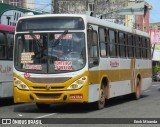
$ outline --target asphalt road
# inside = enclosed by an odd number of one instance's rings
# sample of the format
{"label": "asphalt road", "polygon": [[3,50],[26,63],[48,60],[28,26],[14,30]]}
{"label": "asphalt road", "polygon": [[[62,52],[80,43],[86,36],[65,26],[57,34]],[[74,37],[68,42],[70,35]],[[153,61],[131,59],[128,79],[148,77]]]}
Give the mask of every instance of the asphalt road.
{"label": "asphalt road", "polygon": [[[35,104],[14,104],[12,99],[8,99],[2,100],[0,102],[0,118],[33,118],[37,119],[46,118],[94,118],[135,118],[133,119],[142,118],[160,118],[160,82],[154,82],[150,88],[142,93],[141,98],[138,100],[133,100],[129,98],[125,97],[118,97],[108,100],[106,105],[104,109],[100,110],[95,110],[91,104],[58,104],[52,105],[50,109],[43,111],[38,110]],[[136,125],[127,125],[129,124],[122,125],[121,123],[120,127],[123,127],[134,126]],[[91,125],[93,124],[87,124],[87,126],[98,126],[97,124]],[[67,126],[71,127],[75,125],[65,124],[65,127]],[[106,124],[98,123],[102,126],[106,126]],[[136,126],[143,127],[141,126],[143,125],[139,124]],[[73,119],[68,119],[72,122]],[[58,126],[64,126],[64,124],[60,125]],[[79,126],[81,125],[77,124],[75,126]],[[150,124],[146,126],[153,126]],[[160,126],[158,125],[154,125],[156,127]],[[93,123],[90,120],[89,123]],[[95,120],[97,119],[93,119],[91,120]],[[86,119],[81,119],[84,120]],[[121,120],[123,119],[118,119]]]}

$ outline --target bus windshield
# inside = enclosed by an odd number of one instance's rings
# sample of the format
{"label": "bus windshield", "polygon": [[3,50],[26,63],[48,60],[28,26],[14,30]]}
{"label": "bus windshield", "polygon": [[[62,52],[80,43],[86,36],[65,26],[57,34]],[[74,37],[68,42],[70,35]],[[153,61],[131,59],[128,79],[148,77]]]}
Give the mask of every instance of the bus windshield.
{"label": "bus windshield", "polygon": [[82,69],[85,65],[86,61],[85,48],[85,42],[84,33],[80,32],[75,33],[77,32],[71,33],[73,32],[63,31],[65,32],[49,33],[34,33],[30,32],[29,34],[17,34],[16,37],[15,61],[15,68],[22,71],[26,71],[32,73],[58,73],[72,71],[76,71]]}

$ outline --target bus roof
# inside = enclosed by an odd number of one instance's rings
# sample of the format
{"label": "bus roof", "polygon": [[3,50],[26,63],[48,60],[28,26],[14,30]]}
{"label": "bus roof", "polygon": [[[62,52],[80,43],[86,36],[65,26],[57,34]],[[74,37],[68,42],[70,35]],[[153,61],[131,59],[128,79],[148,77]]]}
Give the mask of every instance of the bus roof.
{"label": "bus roof", "polygon": [[116,29],[122,31],[128,32],[131,33],[135,33],[139,35],[150,37],[149,34],[143,31],[137,30],[138,29],[133,29],[133,28],[122,25],[121,25],[108,21],[94,17],[83,14],[47,14],[43,15],[37,15],[22,17],[19,18],[19,20],[24,19],[33,18],[37,18],[44,17],[42,18],[49,17],[81,17],[87,21],[86,23],[89,23],[101,26],[104,26],[110,28]]}
{"label": "bus roof", "polygon": [[6,25],[4,24],[0,24],[0,30],[3,31],[14,32],[15,31],[15,27],[13,26]]}

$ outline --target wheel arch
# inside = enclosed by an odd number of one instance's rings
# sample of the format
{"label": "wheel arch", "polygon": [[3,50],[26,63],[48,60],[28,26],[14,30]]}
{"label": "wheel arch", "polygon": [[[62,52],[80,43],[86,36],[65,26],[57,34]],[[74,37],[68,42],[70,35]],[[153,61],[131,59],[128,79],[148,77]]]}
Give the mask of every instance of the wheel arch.
{"label": "wheel arch", "polygon": [[105,94],[107,99],[109,99],[109,87],[110,89],[109,84],[109,80],[107,75],[103,75],[100,82],[100,87],[104,85],[106,93]]}

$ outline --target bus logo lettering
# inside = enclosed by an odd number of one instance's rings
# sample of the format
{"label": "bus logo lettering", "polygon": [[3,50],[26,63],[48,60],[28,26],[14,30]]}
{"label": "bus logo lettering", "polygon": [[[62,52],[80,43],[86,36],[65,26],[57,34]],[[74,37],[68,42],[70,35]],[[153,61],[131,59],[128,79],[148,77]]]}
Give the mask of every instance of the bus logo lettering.
{"label": "bus logo lettering", "polygon": [[112,62],[114,61],[110,61],[110,66],[113,67],[118,67],[119,66],[119,62],[116,61]]}
{"label": "bus logo lettering", "polygon": [[28,73],[24,73],[24,77],[26,78],[30,78],[30,74]]}

